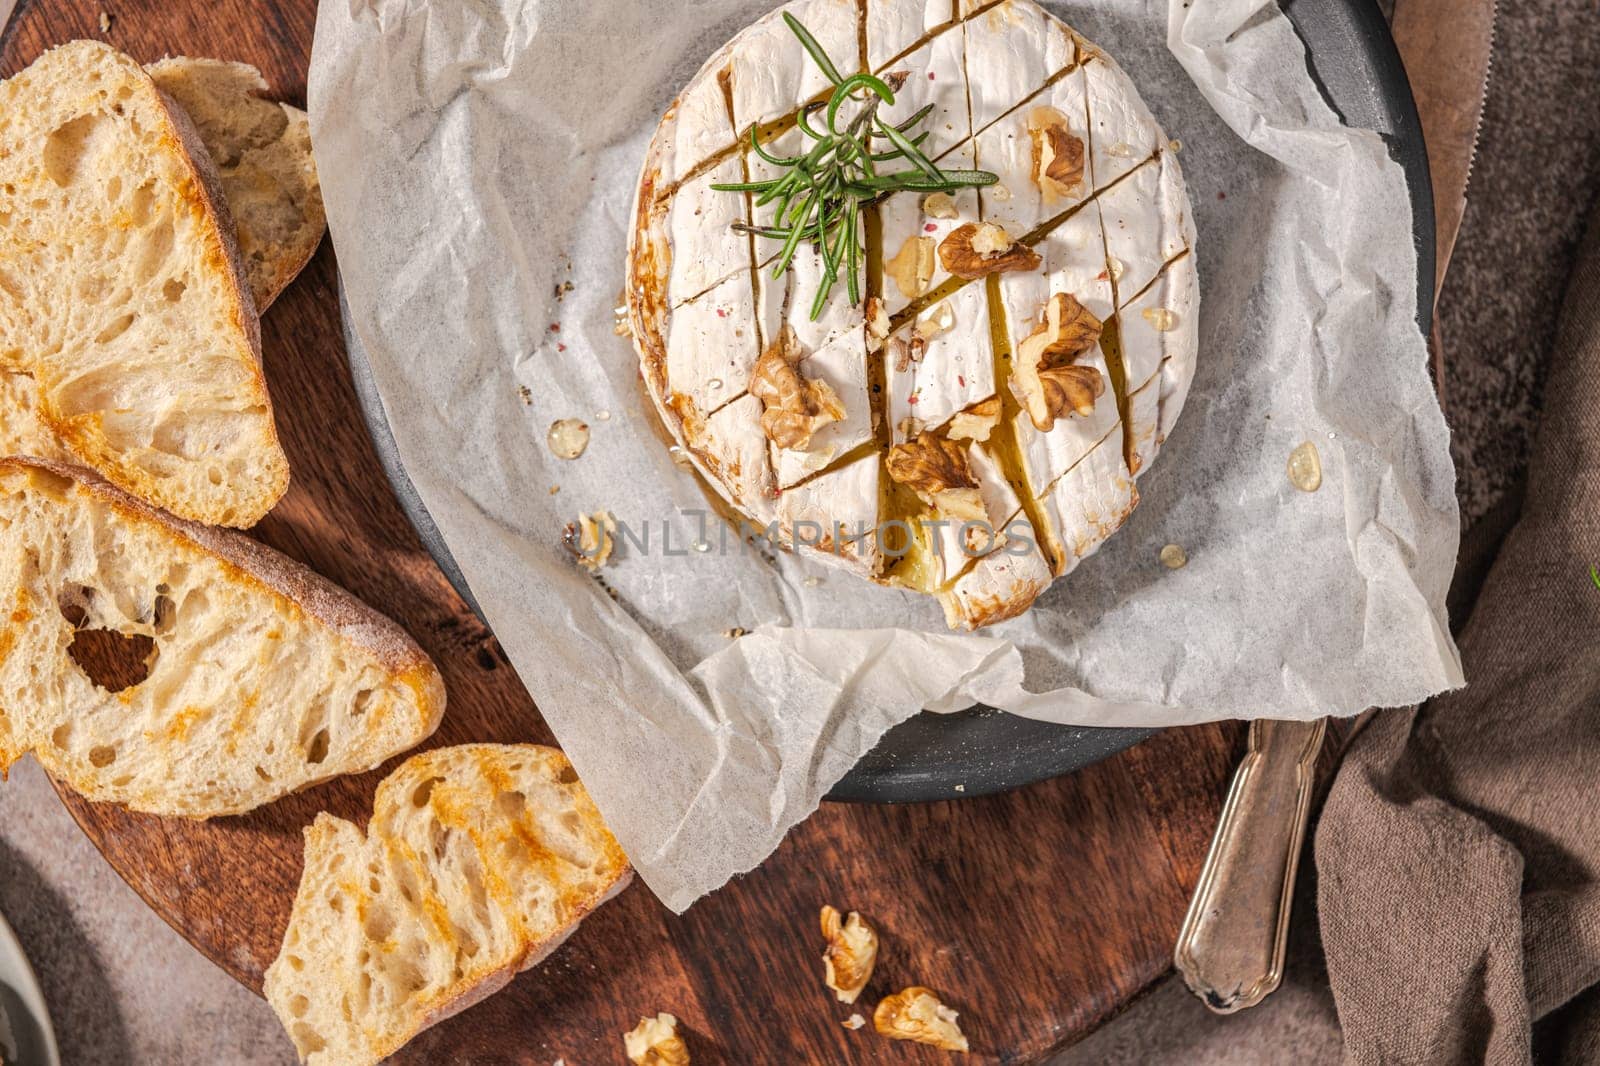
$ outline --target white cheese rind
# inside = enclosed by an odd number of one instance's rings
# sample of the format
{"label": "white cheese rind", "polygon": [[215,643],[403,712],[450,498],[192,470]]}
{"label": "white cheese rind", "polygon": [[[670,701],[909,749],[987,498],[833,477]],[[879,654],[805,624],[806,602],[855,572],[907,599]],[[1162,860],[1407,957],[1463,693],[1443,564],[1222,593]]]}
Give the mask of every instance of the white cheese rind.
{"label": "white cheese rind", "polygon": [[1121,427],[1117,425],[1106,439],[1053,484],[1039,501],[1061,550],[1058,576],[1068,573],[1092,553],[1126,521],[1137,501],[1136,491],[1124,461]]}
{"label": "white cheese rind", "polygon": [[953,585],[938,594],[948,627],[968,631],[1023,612],[1054,579],[1031,523],[1022,512],[1019,501],[997,465],[984,450],[975,445],[969,451],[969,463],[978,477],[986,508],[992,516],[1005,515],[1004,520],[990,519],[1003,540],[996,548],[981,557]]}
{"label": "white cheese rind", "polygon": [[1161,131],[1130,78],[1111,58],[1100,53],[1084,64],[1091,128],[1089,159],[1095,176],[1095,188],[1104,188],[1150,158],[1162,145]]}
{"label": "white cheese rind", "polygon": [[[1193,376],[1198,349],[1198,287],[1193,254],[1187,254],[1167,265],[1156,281],[1120,311],[1122,350],[1130,389],[1129,430],[1131,437],[1131,467],[1136,475],[1148,468],[1181,408]],[[1157,329],[1164,320],[1170,323],[1170,329]]]}
{"label": "white cheese rind", "polygon": [[[773,278],[774,262],[765,263],[759,268],[757,279],[762,343],[770,345],[778,338],[785,323],[792,328],[803,351],[813,353],[844,334],[853,334],[865,362],[863,306],[850,303],[845,267],[842,263],[818,318],[812,321],[811,310],[818,291],[826,279],[823,257],[807,242],[802,241],[783,276]],[[858,292],[865,294],[865,255],[859,244]]]}
{"label": "white cheese rind", "polygon": [[726,63],[726,54],[729,50],[725,48],[712,57],[680,96],[676,107],[667,120],[673,124],[660,161],[662,183],[668,185],[681,181],[696,167],[732,143],[736,134],[730,120],[725,96],[718,76]]}
{"label": "white cheese rind", "polygon": [[741,194],[711,189],[712,184],[743,182],[743,169],[739,157],[732,155],[713,168],[684,183],[670,202],[668,222],[672,255],[668,294],[673,308],[702,293],[735,274],[750,269],[750,249],[748,236],[733,229],[734,223],[745,221],[745,198]]}
{"label": "white cheese rind", "polygon": [[[1112,288],[1106,270],[1098,207],[1091,201],[1034,247],[1043,260],[1039,271],[1003,274],[999,283],[1003,311],[1013,351],[1041,324],[1047,302],[1055,293],[1068,293],[1105,324],[1112,318]],[[1014,428],[1030,485],[1041,491],[1094,448],[1120,419],[1118,404],[1104,352],[1099,343],[1075,361],[1098,370],[1105,386],[1091,415],[1067,414],[1057,418],[1050,431],[1039,431],[1025,411],[1017,416]]]}
{"label": "white cheese rind", "polygon": [[1164,150],[1159,158],[1143,166],[1098,197],[1105,229],[1107,254],[1113,265],[1113,274],[1118,294],[1136,295],[1155,278],[1165,264],[1190,247],[1193,230],[1188,218],[1187,199],[1180,169],[1174,154]]}
{"label": "white cheese rind", "polygon": [[[915,419],[920,429],[941,427],[952,415],[995,394],[993,346],[989,323],[986,293],[983,284],[968,284],[943,302],[954,314],[951,328],[928,339],[922,358],[897,370],[897,353],[900,348],[894,338],[909,340],[917,322],[906,323],[884,346],[888,418],[895,443],[906,439],[906,419]],[[939,304],[924,311],[923,316],[937,316]]]}
{"label": "white cheese rind", "polygon": [[930,543],[935,545],[941,569],[940,585],[946,584],[980,557],[1002,549],[1007,525],[1021,510],[1020,500],[1001,469],[983,445],[969,444],[966,454],[970,470],[978,484],[978,489],[986,514],[986,528],[975,526],[968,529],[973,542],[969,545],[963,535],[962,522],[946,522],[931,531]]}
{"label": "white cheese rind", "polygon": [[768,443],[760,425],[762,406],[760,399],[748,394],[723,407],[706,419],[703,434],[694,442],[699,454],[701,467],[726,489],[730,500],[764,524],[771,521],[775,514],[776,487],[768,452]]}
{"label": "white cheese rind", "polygon": [[[969,187],[950,194],[956,213],[956,218],[936,218],[926,213],[927,193],[907,191],[894,194],[879,204],[881,224],[882,261],[885,265],[898,254],[909,239],[926,238],[933,240],[935,248],[932,274],[921,295],[939,287],[949,276],[937,254],[937,247],[949,233],[966,223],[979,220],[979,191]],[[896,314],[911,302],[912,296],[907,295],[885,272],[882,295],[889,314]],[[945,169],[973,169],[972,143],[968,141],[937,161]]]}
{"label": "white cheese rind", "polygon": [[1033,136],[1029,129],[1030,118],[1038,107],[1055,109],[1066,119],[1070,133],[1087,143],[1089,122],[1085,93],[1085,76],[1082,68],[1073,70],[1035,99],[999,119],[976,138],[978,167],[996,173],[1000,182],[981,191],[981,204],[984,220],[999,223],[1015,236],[1022,236],[1086,198],[1096,185],[1091,167],[1086,160],[1084,180],[1075,191],[1059,196],[1048,196],[1042,191],[1036,170]]}
{"label": "white cheese rind", "polygon": [[[904,72],[908,75],[893,105],[880,105],[878,114],[887,124],[900,125],[931,103],[935,108],[913,132],[929,134],[919,147],[931,159],[936,159],[951,148],[968,140],[972,132],[968,110],[968,85],[962,33],[946,31],[891,65],[885,74]],[[882,150],[890,147],[885,140],[874,141],[874,147]],[[908,163],[894,163],[896,170],[908,167]]]}
{"label": "white cheese rind", "polygon": [[876,574],[881,563],[876,534],[878,515],[881,458],[871,454],[855,462],[780,493],[776,510],[784,545],[805,556],[869,577]]}
{"label": "white cheese rind", "polygon": [[741,133],[753,124],[770,122],[792,113],[799,105],[831,88],[829,81],[781,16],[786,11],[804,24],[844,78],[862,69],[859,36],[859,10],[855,0],[797,0],[763,18],[743,34],[729,61],[734,124]]}
{"label": "white cheese rind", "polygon": [[749,276],[742,273],[729,278],[699,298],[674,308],[667,320],[665,392],[670,406],[674,395],[686,396],[703,417],[743,393],[747,388],[759,351],[751,286]]}
{"label": "white cheese rind", "polygon": [[973,130],[979,132],[1040,89],[1049,78],[1074,62],[1076,49],[1068,28],[1028,0],[1008,0],[963,22]]}
{"label": "white cheese rind", "polygon": [[867,0],[866,32],[870,70],[881,71],[888,62],[904,53],[921,39],[937,29],[950,25],[953,21],[954,5],[951,0]]}

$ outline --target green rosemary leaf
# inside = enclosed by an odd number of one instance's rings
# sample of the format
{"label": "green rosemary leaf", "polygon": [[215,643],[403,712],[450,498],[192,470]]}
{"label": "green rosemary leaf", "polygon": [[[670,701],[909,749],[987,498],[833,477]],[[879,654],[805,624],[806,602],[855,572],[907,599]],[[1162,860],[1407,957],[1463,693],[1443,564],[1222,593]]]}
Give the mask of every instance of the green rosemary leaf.
{"label": "green rosemary leaf", "polygon": [[826,52],[806,27],[790,13],[785,12],[783,16],[786,23],[827,78],[836,86],[841,83],[842,78]]}
{"label": "green rosemary leaf", "polygon": [[941,174],[937,167],[923,155],[919,148],[915,145],[900,131],[880,121],[878,125],[888,138],[911,163],[933,180],[941,180]]}
{"label": "green rosemary leaf", "polygon": [[[932,131],[918,128],[934,113],[932,103],[907,119],[893,125],[876,116],[881,104],[893,105],[896,91],[904,85],[904,75],[883,78],[861,72],[843,78],[818,42],[798,20],[786,13],[784,19],[834,88],[827,100],[808,103],[796,113],[796,127],[814,143],[801,155],[785,158],[763,148],[757,129],[751,131],[751,151],[782,173],[769,179],[717,184],[715,190],[754,194],[757,208],[776,203],[771,225],[733,224],[736,231],[783,243],[772,276],[777,280],[789,269],[802,241],[812,245],[823,266],[811,308],[811,319],[819,319],[843,269],[851,304],[861,301],[863,210],[893,193],[947,191],[995,183],[997,175],[977,170],[942,171],[923,151]],[[911,168],[881,174],[878,165],[898,162]],[[847,103],[860,106],[842,128],[839,124]],[[874,151],[874,142],[888,142],[888,150]],[[814,121],[820,113],[826,120],[825,128]]]}
{"label": "green rosemary leaf", "polygon": [[778,157],[768,154],[761,145],[758,134],[757,126],[751,126],[750,137],[752,150],[761,158],[774,166],[783,167],[791,167],[797,164],[802,157],[798,156],[790,158]]}

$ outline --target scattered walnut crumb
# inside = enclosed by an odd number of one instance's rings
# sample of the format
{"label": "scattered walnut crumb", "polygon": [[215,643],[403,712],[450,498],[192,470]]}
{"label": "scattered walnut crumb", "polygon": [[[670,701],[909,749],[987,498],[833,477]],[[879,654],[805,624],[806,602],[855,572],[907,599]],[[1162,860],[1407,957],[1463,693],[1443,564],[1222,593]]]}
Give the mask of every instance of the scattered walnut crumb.
{"label": "scattered walnut crumb", "polygon": [[671,1014],[663,1012],[652,1018],[642,1018],[635,1028],[624,1035],[625,1050],[629,1060],[637,1066],[689,1066],[690,1060],[686,1045],[677,1031],[678,1020]]}
{"label": "scattered walnut crumb", "polygon": [[728,629],[723,632],[724,637],[731,640],[736,640],[746,635],[750,632],[742,627],[736,626]]}
{"label": "scattered walnut crumb", "polygon": [[893,1039],[914,1041],[947,1050],[969,1052],[968,1040],[961,1032],[957,1023],[957,1012],[942,1003],[935,993],[925,987],[911,986],[882,1000],[875,1011],[873,1019],[876,1032]]}
{"label": "scattered walnut crumb", "polygon": [[569,523],[564,534],[564,541],[576,557],[579,564],[592,572],[597,571],[609,562],[614,546],[615,521],[607,511],[598,511],[591,514],[581,514],[576,524]]}
{"label": "scattered walnut crumb", "polygon": [[549,495],[555,495],[559,493],[560,489],[560,485],[552,485],[549,490]]}
{"label": "scattered walnut crumb", "polygon": [[866,1019],[859,1013],[853,1013],[850,1017],[841,1023],[845,1028],[853,1031],[863,1028],[866,1024]]}
{"label": "scattered walnut crumb", "polygon": [[821,929],[827,945],[823,956],[826,986],[834,991],[839,1002],[854,1004],[871,976],[878,950],[878,936],[876,930],[858,912],[852,911],[844,919],[838,910],[830,905],[823,905],[820,914]]}
{"label": "scattered walnut crumb", "polygon": [[954,309],[949,301],[942,301],[926,309],[917,315],[913,329],[914,333],[925,340],[930,340],[954,328],[956,322]]}
{"label": "scattered walnut crumb", "polygon": [[111,28],[113,20],[113,16],[103,9],[99,12],[98,21],[99,28],[102,34],[108,33]]}
{"label": "scattered walnut crumb", "polygon": [[868,352],[874,354],[881,350],[884,340],[888,337],[890,329],[890,317],[884,302],[879,296],[868,296],[866,303],[866,340]]}
{"label": "scattered walnut crumb", "polygon": [[1000,397],[992,396],[955,414],[948,422],[947,436],[953,439],[986,442],[998,424],[1001,411]]}

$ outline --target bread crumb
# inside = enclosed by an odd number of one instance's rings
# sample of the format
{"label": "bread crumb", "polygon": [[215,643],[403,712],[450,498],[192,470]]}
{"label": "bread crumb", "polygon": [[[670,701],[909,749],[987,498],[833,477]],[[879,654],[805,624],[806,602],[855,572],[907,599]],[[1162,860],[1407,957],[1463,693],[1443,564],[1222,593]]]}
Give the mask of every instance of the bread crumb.
{"label": "bread crumb", "polygon": [[109,32],[113,20],[111,15],[106,11],[103,8],[99,14],[98,21],[99,28],[102,34]]}
{"label": "bread crumb", "polygon": [[865,1026],[867,1020],[859,1013],[854,1013],[847,1019],[841,1023],[846,1028],[853,1031],[858,1030]]}

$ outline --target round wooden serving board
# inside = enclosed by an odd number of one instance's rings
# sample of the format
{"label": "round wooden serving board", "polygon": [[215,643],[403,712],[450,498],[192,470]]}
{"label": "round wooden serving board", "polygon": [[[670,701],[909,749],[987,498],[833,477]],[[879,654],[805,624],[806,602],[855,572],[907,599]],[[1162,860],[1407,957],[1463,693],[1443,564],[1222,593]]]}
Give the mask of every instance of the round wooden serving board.
{"label": "round wooden serving board", "polygon": [[[638,884],[592,917],[554,957],[485,1003],[424,1034],[395,1060],[420,1063],[623,1064],[620,1035],[643,1014],[669,1010],[683,1021],[696,1065],[948,1063],[948,1054],[840,1026],[854,1009],[834,1002],[822,985],[817,911],[823,902],[866,913],[882,931],[883,948],[873,980],[857,1007],[867,1016],[881,997],[908,984],[928,984],[960,1011],[976,1063],[1037,1063],[1115,1013],[1168,968],[1172,945],[1200,867],[1241,736],[1235,724],[1169,731],[1076,775],[994,797],[903,807],[826,804],[761,867],[676,918]],[[263,320],[265,362],[295,480],[289,494],[255,534],[401,620],[438,662],[449,686],[450,708],[434,743],[553,740],[498,646],[432,564],[392,496],[360,420],[342,346],[332,248],[326,246]],[[256,990],[279,945],[301,869],[301,831],[321,809],[363,823],[376,785],[392,765],[375,774],[331,782],[250,815],[202,824],[143,817],[62,795],[82,827],[131,886],[186,939],[237,979]],[[10,76],[53,44],[99,36],[143,62],[178,53],[256,64],[280,97],[303,104],[316,0],[109,0],[22,0],[0,39],[0,75]]]}

